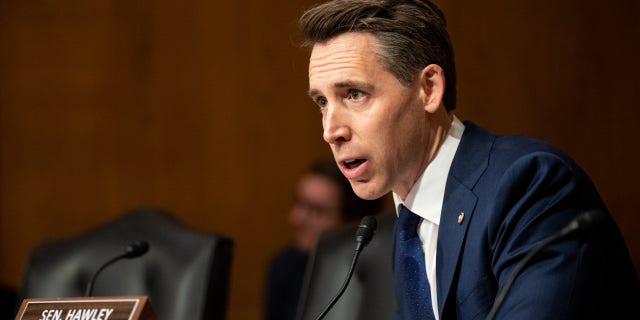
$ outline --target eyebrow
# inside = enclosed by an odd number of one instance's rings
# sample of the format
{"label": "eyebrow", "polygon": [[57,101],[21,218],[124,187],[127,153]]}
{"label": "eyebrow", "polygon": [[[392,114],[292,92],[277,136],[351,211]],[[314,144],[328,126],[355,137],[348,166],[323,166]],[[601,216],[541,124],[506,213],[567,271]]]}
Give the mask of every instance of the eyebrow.
{"label": "eyebrow", "polygon": [[308,95],[310,98],[314,98],[316,96],[320,93],[320,91],[316,89],[311,89],[308,91]]}
{"label": "eyebrow", "polygon": [[[338,82],[333,85],[333,88],[361,88],[365,90],[366,91],[372,91],[373,87],[373,85],[358,81],[349,80],[345,80],[347,81]],[[315,89],[310,89],[308,92],[309,97],[313,98],[321,93],[319,90]]]}

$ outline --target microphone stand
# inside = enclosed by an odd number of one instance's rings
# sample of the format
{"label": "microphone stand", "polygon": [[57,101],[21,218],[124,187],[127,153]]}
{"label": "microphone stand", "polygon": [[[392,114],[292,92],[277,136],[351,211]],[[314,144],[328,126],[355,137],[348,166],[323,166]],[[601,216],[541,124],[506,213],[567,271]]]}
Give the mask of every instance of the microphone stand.
{"label": "microphone stand", "polygon": [[517,274],[519,274],[527,263],[543,248],[549,244],[554,242],[565,236],[562,234],[557,234],[552,236],[545,239],[536,245],[518,264],[514,269],[496,299],[489,313],[486,318],[486,320],[493,320],[498,310],[515,279]]}
{"label": "microphone stand", "polygon": [[361,221],[356,233],[356,247],[351,265],[346,278],[339,291],[337,294],[317,317],[316,320],[322,320],[324,317],[342,295],[346,289],[355,269],[356,264],[359,256],[364,247],[370,242],[375,232],[377,226],[377,222],[374,216],[369,215],[364,217]]}
{"label": "microphone stand", "polygon": [[92,294],[94,284],[99,274],[107,267],[117,261],[124,258],[127,254],[122,254],[120,255],[115,257],[111,259],[102,265],[94,274],[87,286],[86,290],[85,297],[90,297]]}
{"label": "microphone stand", "polygon": [[98,276],[105,268],[118,261],[124,258],[132,259],[144,255],[149,249],[149,243],[145,241],[140,241],[130,244],[125,250],[125,252],[109,260],[100,267],[93,275],[86,288],[85,297],[91,297],[94,285],[94,284]]}
{"label": "microphone stand", "polygon": [[497,296],[491,309],[486,318],[486,320],[493,320],[508,291],[515,280],[516,277],[533,257],[541,250],[548,245],[559,240],[566,238],[583,235],[590,231],[607,218],[604,212],[596,209],[583,212],[575,218],[559,232],[548,237],[539,242],[534,248],[530,250],[527,254],[516,266],[512,271],[504,286]]}
{"label": "microphone stand", "polygon": [[[337,294],[318,316],[315,320],[319,320],[323,319],[328,312],[338,300],[342,295],[346,289],[349,282],[352,276],[359,256],[361,251],[360,249],[356,249],[354,253],[353,259],[349,270],[346,278]],[[360,245],[360,243],[357,244]]]}

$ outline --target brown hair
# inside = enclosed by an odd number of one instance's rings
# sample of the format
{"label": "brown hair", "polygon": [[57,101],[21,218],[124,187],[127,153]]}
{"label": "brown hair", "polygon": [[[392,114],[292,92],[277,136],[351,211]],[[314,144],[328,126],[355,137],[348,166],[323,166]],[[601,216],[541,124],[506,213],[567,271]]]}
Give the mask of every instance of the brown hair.
{"label": "brown hair", "polygon": [[327,41],[338,35],[349,32],[369,32],[377,39],[380,49],[378,53],[384,66],[404,85],[409,85],[418,71],[430,64],[437,64],[444,70],[445,80],[445,93],[443,99],[447,111],[455,109],[456,103],[456,77],[453,48],[446,27],[445,17],[441,10],[432,2],[425,0],[335,0],[314,6],[304,13],[298,22],[304,39],[303,47],[310,48],[315,44]]}

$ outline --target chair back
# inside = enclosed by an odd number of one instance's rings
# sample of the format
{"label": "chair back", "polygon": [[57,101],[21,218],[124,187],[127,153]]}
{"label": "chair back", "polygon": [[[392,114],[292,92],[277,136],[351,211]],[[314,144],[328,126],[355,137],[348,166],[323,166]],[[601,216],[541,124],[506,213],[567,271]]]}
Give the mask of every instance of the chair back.
{"label": "chair back", "polygon": [[231,239],[221,234],[199,232],[182,224],[169,212],[155,208],[143,208],[130,211],[107,223],[78,236],[43,243],[33,250],[27,264],[20,293],[22,298],[83,297],[89,281],[100,266],[110,259],[122,253],[129,244],[135,241],[147,241],[150,245],[149,251],[139,258],[119,261],[104,269],[97,278],[93,287],[93,296],[119,296],[142,295],[148,296],[151,305],[157,314],[159,320],[186,320],[224,319],[226,314],[233,243]]}

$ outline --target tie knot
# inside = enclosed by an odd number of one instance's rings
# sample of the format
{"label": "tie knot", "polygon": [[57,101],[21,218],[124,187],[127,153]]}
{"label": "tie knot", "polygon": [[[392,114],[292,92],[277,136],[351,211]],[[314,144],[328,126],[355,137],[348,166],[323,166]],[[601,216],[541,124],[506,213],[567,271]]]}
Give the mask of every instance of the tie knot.
{"label": "tie knot", "polygon": [[415,214],[403,205],[401,203],[399,206],[399,215],[397,223],[400,239],[407,240],[413,238],[417,236],[417,229],[420,218],[419,216]]}

